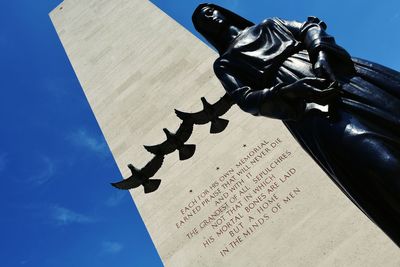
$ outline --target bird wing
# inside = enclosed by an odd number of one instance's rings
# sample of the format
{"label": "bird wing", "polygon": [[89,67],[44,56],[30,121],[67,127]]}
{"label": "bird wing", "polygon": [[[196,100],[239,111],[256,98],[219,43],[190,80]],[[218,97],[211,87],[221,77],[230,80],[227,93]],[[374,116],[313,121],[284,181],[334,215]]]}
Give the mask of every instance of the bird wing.
{"label": "bird wing", "polygon": [[190,137],[193,131],[193,123],[183,121],[180,125],[176,133],[175,134],[176,138],[177,138],[183,143],[185,143]]}
{"label": "bird wing", "polygon": [[223,97],[220,98],[217,102],[213,104],[213,108],[217,117],[221,116],[227,112],[235,103],[229,94],[226,93]]}
{"label": "bird wing", "polygon": [[180,118],[183,121],[189,121],[193,119],[192,117],[192,113],[189,113],[185,112],[175,109],[174,108],[175,113],[179,119]]}
{"label": "bird wing", "polygon": [[149,152],[156,155],[165,155],[173,152],[177,148],[176,145],[171,142],[167,140],[162,143],[157,145],[154,145],[150,146],[144,145],[144,148]]}
{"label": "bird wing", "polygon": [[145,178],[149,178],[155,175],[159,169],[160,169],[163,163],[164,157],[163,155],[156,155],[153,159],[148,162],[140,171]]}
{"label": "bird wing", "polygon": [[207,113],[203,110],[198,112],[192,113],[188,113],[177,110],[175,110],[176,115],[182,120],[185,121],[191,121],[195,124],[205,124],[209,122],[207,115]]}
{"label": "bird wing", "polygon": [[142,184],[142,181],[136,177],[132,176],[124,180],[118,182],[112,183],[111,182],[112,186],[113,186],[119,189],[127,190],[138,187],[139,186]]}

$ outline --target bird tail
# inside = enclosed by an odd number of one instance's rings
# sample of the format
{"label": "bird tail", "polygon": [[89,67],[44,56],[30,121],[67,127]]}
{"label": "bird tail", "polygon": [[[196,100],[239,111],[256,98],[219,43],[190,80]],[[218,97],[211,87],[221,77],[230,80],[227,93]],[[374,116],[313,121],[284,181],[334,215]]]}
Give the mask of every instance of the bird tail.
{"label": "bird tail", "polygon": [[161,182],[161,180],[159,179],[150,179],[143,183],[144,191],[145,194],[153,192],[157,190]]}
{"label": "bird tail", "polygon": [[229,122],[228,120],[219,118],[217,118],[211,121],[210,133],[213,134],[219,133],[223,131],[227,126]]}
{"label": "bird tail", "polygon": [[191,144],[188,144],[184,145],[178,149],[179,151],[179,156],[180,160],[185,160],[191,158],[195,152],[196,146],[197,145]]}

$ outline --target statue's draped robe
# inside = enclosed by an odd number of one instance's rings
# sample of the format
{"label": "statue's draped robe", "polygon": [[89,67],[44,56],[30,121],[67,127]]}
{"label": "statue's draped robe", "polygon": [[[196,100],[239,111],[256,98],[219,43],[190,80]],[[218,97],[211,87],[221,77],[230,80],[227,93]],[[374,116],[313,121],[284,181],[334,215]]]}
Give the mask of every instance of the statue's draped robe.
{"label": "statue's draped robe", "polygon": [[[252,114],[282,119],[288,129],[306,151],[324,170],[346,195],[400,247],[400,73],[377,64],[361,59],[351,58],[344,49],[335,44],[334,40],[324,32],[317,42],[320,48],[328,52],[340,86],[340,96],[330,104],[328,113],[315,109],[304,111],[302,103],[289,100],[285,102],[276,99],[276,92],[281,87],[305,77],[315,77],[309,57],[314,56],[311,47],[307,47],[304,41],[308,25],[273,18],[243,30],[226,51],[215,61],[214,70],[224,87],[242,109]],[[302,116],[297,120],[286,120],[284,105],[298,105]],[[264,106],[271,107],[263,111]]]}

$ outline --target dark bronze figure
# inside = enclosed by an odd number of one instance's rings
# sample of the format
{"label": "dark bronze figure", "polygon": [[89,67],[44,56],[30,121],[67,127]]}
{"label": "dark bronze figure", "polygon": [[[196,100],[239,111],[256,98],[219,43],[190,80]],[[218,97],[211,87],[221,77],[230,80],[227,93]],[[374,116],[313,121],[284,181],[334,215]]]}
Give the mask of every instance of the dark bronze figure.
{"label": "dark bronze figure", "polygon": [[199,125],[205,124],[211,122],[210,131],[211,134],[221,133],[227,126],[229,122],[229,120],[218,118],[227,112],[231,107],[234,103],[232,99],[229,94],[225,94],[224,96],[219,99],[216,103],[212,104],[208,103],[206,99],[202,96],[201,100],[203,104],[203,110],[195,113],[188,113],[180,111],[175,109],[175,112],[178,117],[184,121],[188,121],[193,123]]}
{"label": "dark bronze figure", "polygon": [[162,143],[157,145],[151,146],[144,146],[147,151],[156,155],[164,155],[169,154],[177,150],[179,151],[179,156],[180,160],[184,160],[188,159],[194,155],[196,147],[194,144],[184,144],[190,137],[192,133],[193,129],[193,123],[188,121],[183,121],[175,134],[170,132],[165,127],[163,130],[165,134],[167,139]]}
{"label": "dark bronze figure", "polygon": [[131,164],[128,165],[128,168],[132,171],[132,175],[128,178],[119,182],[112,183],[113,186],[119,189],[129,190],[130,189],[139,187],[141,184],[144,188],[144,193],[150,193],[158,189],[159,185],[160,185],[161,181],[160,179],[149,179],[154,176],[161,167],[163,163],[164,156],[155,156],[151,161],[146,164],[146,166],[141,169],[137,169]]}
{"label": "dark bronze figure", "polygon": [[[218,50],[219,55],[214,64],[214,70],[226,91],[243,110],[252,114],[280,119],[310,156],[315,160],[346,195],[400,247],[400,74],[396,71],[366,60],[351,57],[343,48],[336,44],[334,38],[326,33],[326,24],[312,16],[305,22],[288,21],[277,18],[267,19],[257,25],[221,7],[211,4],[202,4],[195,11],[192,18],[196,29]],[[320,105],[329,107],[325,111]]]}

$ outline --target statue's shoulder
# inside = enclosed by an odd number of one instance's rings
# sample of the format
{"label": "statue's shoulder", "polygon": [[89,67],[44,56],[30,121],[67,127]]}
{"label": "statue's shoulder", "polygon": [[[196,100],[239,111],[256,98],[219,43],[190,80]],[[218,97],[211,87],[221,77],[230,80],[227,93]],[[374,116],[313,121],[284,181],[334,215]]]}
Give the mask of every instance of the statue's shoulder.
{"label": "statue's shoulder", "polygon": [[276,25],[278,22],[278,24],[282,24],[283,20],[277,17],[270,17],[272,18],[267,18],[263,20],[260,24],[263,25]]}
{"label": "statue's shoulder", "polygon": [[262,21],[260,24],[262,28],[277,28],[281,29],[285,31],[288,31],[288,22],[289,24],[292,22],[276,17],[270,17],[272,18],[268,18]]}

